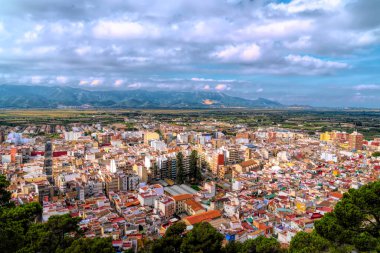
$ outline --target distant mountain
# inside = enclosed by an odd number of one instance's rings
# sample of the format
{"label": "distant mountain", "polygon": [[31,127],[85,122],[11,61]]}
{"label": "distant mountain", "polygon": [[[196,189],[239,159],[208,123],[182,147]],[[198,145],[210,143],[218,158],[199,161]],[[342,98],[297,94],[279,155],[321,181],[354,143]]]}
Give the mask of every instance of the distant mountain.
{"label": "distant mountain", "polygon": [[279,108],[284,106],[277,102],[262,98],[252,100],[230,96],[220,92],[192,91],[187,92],[173,91],[161,91],[131,90],[91,91],[77,88],[67,87],[32,86],[24,85],[0,85],[0,108],[49,108],[72,107],[87,107],[110,108],[239,108]]}

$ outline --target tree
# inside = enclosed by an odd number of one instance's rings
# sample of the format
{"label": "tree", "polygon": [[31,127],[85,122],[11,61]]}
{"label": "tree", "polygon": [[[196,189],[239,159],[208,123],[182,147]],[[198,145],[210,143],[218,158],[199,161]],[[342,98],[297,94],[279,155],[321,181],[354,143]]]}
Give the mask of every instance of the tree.
{"label": "tree", "polygon": [[186,229],[186,224],[183,222],[178,222],[168,228],[165,233],[165,237],[171,237],[181,235]]}
{"label": "tree", "polygon": [[158,253],[165,252],[170,252],[174,253],[176,252],[180,252],[180,248],[183,241],[183,235],[182,235],[186,229],[186,224],[182,222],[178,222],[168,228],[165,234],[162,238],[153,241],[149,241],[145,247],[146,248],[140,252]]}
{"label": "tree", "polygon": [[245,241],[242,243],[233,241],[229,243],[224,247],[223,251],[226,253],[275,253],[280,252],[282,251],[280,245],[280,243],[274,238],[267,238],[263,236],[260,236],[255,239],[249,239]]}
{"label": "tree", "polygon": [[154,131],[159,135],[160,139],[164,138],[163,137],[163,135],[160,129],[158,129]]}
{"label": "tree", "polygon": [[259,237],[255,239],[256,243],[256,252],[261,253],[276,253],[281,251],[280,244],[275,238],[271,237],[272,238],[267,238],[263,236],[259,236]]}
{"label": "tree", "polygon": [[158,167],[156,163],[154,163],[152,167],[152,170],[154,174],[154,177],[157,178],[158,172]]}
{"label": "tree", "polygon": [[68,214],[63,215],[59,215],[51,216],[46,223],[36,223],[31,225],[27,232],[25,236],[24,242],[25,244],[24,249],[30,249],[36,252],[54,252],[58,250],[64,250],[69,247],[76,240],[80,238],[81,233],[79,229],[78,223],[80,220],[80,218],[73,218]]}
{"label": "tree", "polygon": [[164,241],[164,245],[169,246],[170,244],[170,247],[174,250],[171,252],[180,252],[180,248],[183,241],[183,237],[182,235],[186,229],[186,224],[182,222],[178,222],[168,228],[165,234]]}
{"label": "tree", "polygon": [[10,252],[14,252],[21,248],[25,245],[25,235],[38,216],[42,213],[42,206],[38,203],[30,203],[20,206],[16,207],[10,206],[12,207],[6,206],[0,207],[0,251],[5,253]]}
{"label": "tree", "polygon": [[333,212],[325,215],[321,220],[315,222],[315,230],[322,237],[327,239],[336,245],[353,245],[359,250],[374,250],[380,246],[380,180],[363,186],[358,189],[350,189],[337,204]]}
{"label": "tree", "polygon": [[177,168],[176,177],[176,183],[178,184],[182,184],[184,181],[184,173],[183,160],[183,156],[182,152],[178,152],[176,158],[176,164]]}
{"label": "tree", "polygon": [[42,212],[42,206],[38,203],[30,203],[18,206],[8,205],[10,196],[6,190],[9,184],[2,175],[0,177],[0,189],[2,193],[1,197],[4,205],[0,206],[0,252],[5,253],[19,252],[20,253],[35,252],[46,253],[55,252],[59,253],[70,252],[114,252],[111,241],[107,239],[85,239],[81,238],[82,232],[79,228],[78,223],[81,218],[72,218],[69,214],[52,216],[49,219],[46,223],[35,222]]}
{"label": "tree", "polygon": [[79,239],[74,241],[64,252],[65,253],[113,253],[116,251],[115,250],[112,245],[112,241],[111,238],[99,238],[89,239],[81,238]]}
{"label": "tree", "polygon": [[224,247],[222,252],[227,253],[240,253],[241,251],[242,245],[243,244],[238,241],[230,241],[229,243],[224,246],[226,247]]}
{"label": "tree", "polygon": [[198,252],[202,252],[219,253],[222,248],[223,235],[219,233],[216,229],[206,222],[195,224],[193,229],[189,232],[183,240],[181,247],[181,252],[188,253]]}
{"label": "tree", "polygon": [[358,250],[363,251],[368,251],[375,250],[377,247],[377,253],[379,248],[379,238],[376,238],[367,232],[363,232],[353,238],[353,243]]}
{"label": "tree", "polygon": [[247,240],[243,243],[242,244],[240,250],[237,252],[242,253],[273,253],[280,252],[281,250],[279,242],[274,238],[267,238],[263,236],[260,236],[255,239],[251,239]]}
{"label": "tree", "polygon": [[11,194],[8,190],[7,192],[7,188],[9,185],[9,181],[7,181],[5,176],[1,174],[0,177],[0,207],[7,206],[9,205],[9,202],[11,198]]}
{"label": "tree", "polygon": [[200,166],[198,166],[198,152],[195,150],[194,149],[191,153],[190,158],[190,165],[189,163],[190,171],[190,177],[195,181],[193,182],[197,183],[202,180],[202,176],[200,168]]}
{"label": "tree", "polygon": [[315,232],[310,233],[302,232],[298,232],[292,239],[290,243],[289,253],[294,253],[302,252],[309,253],[316,253],[326,251],[331,245],[331,243],[326,239],[320,236]]}

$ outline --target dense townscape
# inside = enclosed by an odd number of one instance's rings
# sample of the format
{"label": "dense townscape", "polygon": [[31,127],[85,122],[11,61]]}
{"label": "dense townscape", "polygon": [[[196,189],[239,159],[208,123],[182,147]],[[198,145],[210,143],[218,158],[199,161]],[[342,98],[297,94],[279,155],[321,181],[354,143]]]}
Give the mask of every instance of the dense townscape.
{"label": "dense townscape", "polygon": [[0,0],[0,253],[380,253],[380,0],[53,0]]}
{"label": "dense townscape", "polygon": [[[315,222],[334,211],[335,206],[350,188],[357,189],[380,179],[380,139],[365,140],[362,134],[355,132],[349,133],[337,131],[319,133],[311,136],[302,130],[287,130],[275,127],[252,128],[244,124],[234,124],[213,120],[182,124],[180,120],[162,123],[147,116],[125,118],[123,122],[112,124],[89,124],[6,126],[0,127],[0,171],[8,181],[7,190],[11,193],[10,200],[16,207],[37,201],[43,206],[37,223],[48,224],[58,215],[77,219],[82,238],[110,238],[114,252],[128,251],[133,252],[145,250],[155,241],[178,229],[186,235],[207,224],[223,236],[219,239],[224,245],[264,238],[274,238],[280,249],[288,249],[293,238],[300,232],[313,233]],[[185,247],[180,252],[190,252],[194,251]]]}

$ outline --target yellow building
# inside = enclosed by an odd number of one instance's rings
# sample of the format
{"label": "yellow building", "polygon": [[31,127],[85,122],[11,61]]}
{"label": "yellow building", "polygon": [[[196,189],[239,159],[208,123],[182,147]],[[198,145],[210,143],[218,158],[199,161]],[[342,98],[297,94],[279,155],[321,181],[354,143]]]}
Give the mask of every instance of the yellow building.
{"label": "yellow building", "polygon": [[136,164],[135,163],[132,167],[133,172],[136,174],[138,174],[139,168],[140,167]]}
{"label": "yellow building", "polygon": [[305,212],[306,210],[306,204],[302,202],[297,201],[296,203],[296,207],[298,211]]}
{"label": "yellow building", "polygon": [[340,174],[341,173],[337,170],[333,170],[333,172],[332,172],[334,176],[339,176]]}
{"label": "yellow building", "polygon": [[330,132],[327,132],[320,134],[320,140],[323,141],[329,141],[331,140],[331,136]]}
{"label": "yellow building", "polygon": [[132,167],[133,172],[137,175],[139,176],[141,182],[147,182],[148,180],[148,171],[146,167],[141,165],[136,164],[135,163]]}
{"label": "yellow building", "polygon": [[155,132],[145,132],[144,135],[144,143],[147,144],[150,142],[148,141],[155,140],[159,140],[160,138],[159,134]]}

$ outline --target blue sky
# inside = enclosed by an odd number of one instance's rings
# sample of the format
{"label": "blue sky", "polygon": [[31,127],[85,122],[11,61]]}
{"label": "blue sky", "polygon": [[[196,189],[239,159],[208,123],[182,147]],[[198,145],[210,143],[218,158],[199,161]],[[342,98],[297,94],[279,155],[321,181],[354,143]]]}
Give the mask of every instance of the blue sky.
{"label": "blue sky", "polygon": [[316,106],[351,106],[380,107],[380,0],[292,0],[282,1],[260,0],[87,0],[80,1],[66,0],[13,0],[1,2],[0,15],[0,84],[20,84],[80,87],[86,89],[148,89],[216,91],[252,99],[262,97],[288,104],[306,104]]}

